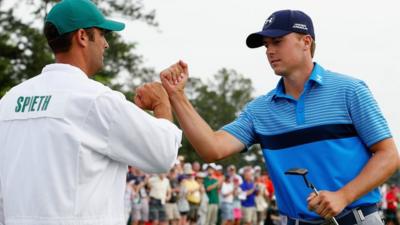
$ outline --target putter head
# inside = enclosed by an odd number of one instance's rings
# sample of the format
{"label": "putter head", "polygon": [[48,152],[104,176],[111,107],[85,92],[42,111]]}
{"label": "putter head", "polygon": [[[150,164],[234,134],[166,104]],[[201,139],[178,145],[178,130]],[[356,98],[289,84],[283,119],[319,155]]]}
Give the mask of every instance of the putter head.
{"label": "putter head", "polygon": [[304,168],[294,168],[287,170],[285,173],[285,175],[295,175],[302,176],[305,183],[307,187],[312,188],[314,188],[313,184],[309,182],[307,178],[306,177],[306,176],[308,172],[308,170]]}
{"label": "putter head", "polygon": [[296,175],[305,176],[308,172],[308,170],[304,168],[294,168],[287,170],[285,173],[285,175]]}

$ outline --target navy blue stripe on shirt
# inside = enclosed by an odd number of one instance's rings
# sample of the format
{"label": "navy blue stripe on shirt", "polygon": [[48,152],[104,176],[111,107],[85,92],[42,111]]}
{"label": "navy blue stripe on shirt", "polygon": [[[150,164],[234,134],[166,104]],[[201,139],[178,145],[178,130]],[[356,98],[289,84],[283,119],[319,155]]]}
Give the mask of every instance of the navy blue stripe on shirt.
{"label": "navy blue stripe on shirt", "polygon": [[257,134],[257,138],[263,149],[277,150],[296,146],[300,145],[324,140],[345,138],[357,136],[356,130],[353,124],[329,124],[327,125],[321,125],[293,131],[285,133],[274,135],[267,135]]}

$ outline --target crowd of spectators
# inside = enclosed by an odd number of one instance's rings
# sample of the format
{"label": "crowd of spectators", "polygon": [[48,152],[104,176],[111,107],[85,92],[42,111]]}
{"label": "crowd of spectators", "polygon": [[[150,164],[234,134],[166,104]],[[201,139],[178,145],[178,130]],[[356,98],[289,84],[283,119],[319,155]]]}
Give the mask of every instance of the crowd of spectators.
{"label": "crowd of spectators", "polygon": [[[126,216],[128,225],[209,225],[280,225],[280,218],[274,195],[274,189],[267,172],[258,166],[246,166],[237,170],[236,165],[230,165],[225,168],[214,163],[202,165],[198,162],[184,162],[183,157],[179,157],[168,174],[147,174],[133,167],[129,167],[127,176],[126,197]],[[384,185],[381,189],[384,199],[380,206],[387,225],[399,225],[400,199],[400,188],[395,185]]]}

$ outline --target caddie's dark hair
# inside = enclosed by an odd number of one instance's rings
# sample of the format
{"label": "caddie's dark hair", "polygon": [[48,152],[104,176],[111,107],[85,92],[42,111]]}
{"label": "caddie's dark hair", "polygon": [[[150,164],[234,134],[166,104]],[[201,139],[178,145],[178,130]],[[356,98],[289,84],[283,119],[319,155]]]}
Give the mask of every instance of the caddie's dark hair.
{"label": "caddie's dark hair", "polygon": [[71,47],[72,41],[73,32],[66,33],[62,35],[59,35],[59,33],[56,27],[50,22],[46,22],[44,28],[44,34],[47,40],[47,42],[50,47],[55,54],[57,53],[68,52]]}
{"label": "caddie's dark hair", "polygon": [[[54,54],[58,53],[67,52],[70,50],[72,43],[72,38],[73,34],[77,31],[74,31],[70,32],[60,35],[56,27],[50,22],[46,22],[44,26],[44,34],[47,40],[47,42]],[[92,28],[86,28],[88,29],[84,29],[88,35],[90,41],[94,41],[95,37],[94,32]]]}

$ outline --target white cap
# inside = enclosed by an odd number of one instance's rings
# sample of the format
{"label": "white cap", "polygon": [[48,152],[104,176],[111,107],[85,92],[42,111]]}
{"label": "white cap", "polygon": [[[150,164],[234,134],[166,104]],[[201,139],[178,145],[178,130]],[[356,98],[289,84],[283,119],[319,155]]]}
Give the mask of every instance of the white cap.
{"label": "white cap", "polygon": [[196,177],[203,178],[204,178],[208,175],[204,172],[197,172],[196,175]]}
{"label": "white cap", "polygon": [[214,169],[218,169],[216,167],[218,166],[214,163],[211,163],[208,165]]}
{"label": "white cap", "polygon": [[193,174],[192,165],[189,163],[185,163],[183,167],[183,173],[186,174]]}
{"label": "white cap", "polygon": [[221,165],[216,165],[215,168],[217,170],[222,170],[223,168],[223,166]]}

